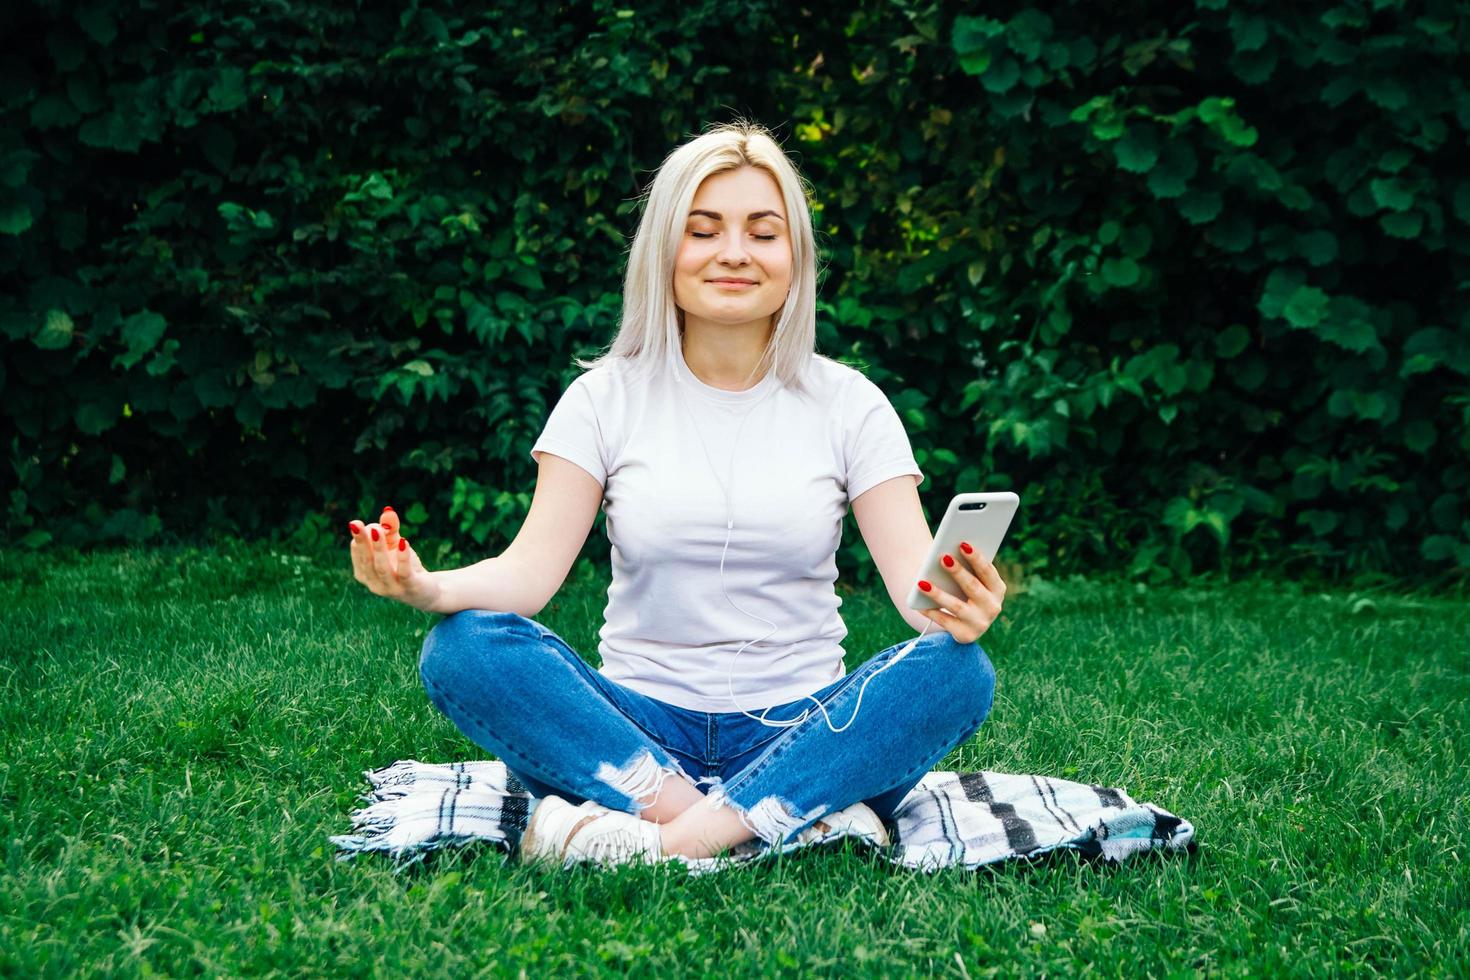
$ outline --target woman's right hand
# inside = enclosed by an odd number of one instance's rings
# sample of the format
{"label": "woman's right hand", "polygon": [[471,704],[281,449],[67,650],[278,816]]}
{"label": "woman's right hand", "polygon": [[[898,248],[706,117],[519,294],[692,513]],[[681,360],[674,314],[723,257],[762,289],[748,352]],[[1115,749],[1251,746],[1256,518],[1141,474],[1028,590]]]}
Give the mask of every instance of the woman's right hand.
{"label": "woman's right hand", "polygon": [[349,523],[352,539],[350,550],[355,578],[375,594],[397,600],[422,611],[429,612],[441,596],[442,585],[421,563],[416,553],[406,540],[399,536],[400,524],[398,516],[391,508],[385,508],[379,523],[368,524],[355,520]]}

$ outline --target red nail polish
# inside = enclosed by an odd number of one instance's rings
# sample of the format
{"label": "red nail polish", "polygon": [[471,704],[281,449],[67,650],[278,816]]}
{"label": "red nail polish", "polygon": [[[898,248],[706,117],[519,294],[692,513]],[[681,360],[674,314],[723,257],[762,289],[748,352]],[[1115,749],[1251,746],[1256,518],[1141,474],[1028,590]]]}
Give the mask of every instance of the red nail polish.
{"label": "red nail polish", "polygon": [[400,552],[405,551],[407,546],[406,539],[400,538],[399,548],[398,549]]}
{"label": "red nail polish", "polygon": [[961,542],[960,546],[962,550],[966,555],[973,553],[973,548],[969,544],[965,542]]}
{"label": "red nail polish", "polygon": [[932,590],[931,584],[924,580],[920,580],[918,584],[922,591],[928,592]]}
{"label": "red nail polish", "polygon": [[360,533],[354,524],[349,523],[349,528],[350,532],[354,535]]}
{"label": "red nail polish", "polygon": [[372,528],[371,533],[372,539],[375,541],[379,540],[379,534],[377,528]]}
{"label": "red nail polish", "polygon": [[390,506],[386,506],[385,505],[384,510],[388,512],[393,512],[393,508]]}
{"label": "red nail polish", "polygon": [[954,567],[954,559],[949,555],[947,554],[942,557],[943,564],[947,567]]}

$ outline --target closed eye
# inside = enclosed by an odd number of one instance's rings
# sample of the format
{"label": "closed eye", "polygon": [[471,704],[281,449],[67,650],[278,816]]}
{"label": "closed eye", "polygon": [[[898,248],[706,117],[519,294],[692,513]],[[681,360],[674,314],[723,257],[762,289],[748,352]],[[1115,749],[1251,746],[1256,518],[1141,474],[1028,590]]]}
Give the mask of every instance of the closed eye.
{"label": "closed eye", "polygon": [[[713,237],[713,233],[707,233],[691,232],[692,236],[698,238],[706,238]],[[773,235],[755,235],[757,239],[770,241],[775,239],[779,236]]]}

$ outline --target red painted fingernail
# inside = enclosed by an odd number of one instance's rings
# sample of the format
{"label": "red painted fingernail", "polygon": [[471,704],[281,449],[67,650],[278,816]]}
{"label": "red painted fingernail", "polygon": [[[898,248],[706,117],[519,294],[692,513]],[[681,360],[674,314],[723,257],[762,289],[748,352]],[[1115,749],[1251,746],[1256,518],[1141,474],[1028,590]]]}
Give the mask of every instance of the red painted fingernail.
{"label": "red painted fingernail", "polygon": [[393,508],[390,506],[386,506],[385,505],[384,510],[389,512],[393,512]]}
{"label": "red painted fingernail", "polygon": [[946,567],[954,567],[954,559],[950,555],[946,554],[947,555],[942,556],[942,561]]}
{"label": "red painted fingernail", "polygon": [[918,584],[921,589],[926,592],[930,592],[932,588],[931,584],[924,580],[920,580]]}
{"label": "red painted fingernail", "polygon": [[349,523],[349,528],[350,532],[354,535],[358,534],[359,532],[355,524]]}
{"label": "red painted fingernail", "polygon": [[406,539],[400,537],[400,541],[398,550],[402,551],[406,551],[407,544]]}
{"label": "red painted fingernail", "polygon": [[371,533],[372,539],[375,541],[379,540],[379,534],[377,528],[372,528]]}
{"label": "red painted fingernail", "polygon": [[963,553],[970,554],[973,552],[973,548],[969,544],[965,542],[961,542],[960,548],[965,552]]}

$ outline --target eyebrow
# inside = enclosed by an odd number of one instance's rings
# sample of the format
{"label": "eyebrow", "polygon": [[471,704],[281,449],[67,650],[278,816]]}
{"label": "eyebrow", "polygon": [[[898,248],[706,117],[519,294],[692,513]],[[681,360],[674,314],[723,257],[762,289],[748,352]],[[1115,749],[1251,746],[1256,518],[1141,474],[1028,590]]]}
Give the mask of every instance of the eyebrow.
{"label": "eyebrow", "polygon": [[[775,211],[769,210],[750,213],[747,217],[747,221],[753,221],[762,217],[770,216],[784,221],[781,215]],[[716,220],[723,220],[721,213],[700,209],[690,211],[690,216],[700,215],[709,217]]]}

